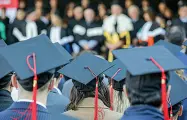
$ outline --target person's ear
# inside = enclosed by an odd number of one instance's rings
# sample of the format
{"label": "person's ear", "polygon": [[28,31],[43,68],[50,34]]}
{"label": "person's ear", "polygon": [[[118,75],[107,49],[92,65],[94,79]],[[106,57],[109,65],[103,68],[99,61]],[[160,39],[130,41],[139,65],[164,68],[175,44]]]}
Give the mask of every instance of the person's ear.
{"label": "person's ear", "polygon": [[182,116],[183,112],[183,106],[181,104],[178,114],[178,116]]}
{"label": "person's ear", "polygon": [[54,87],[54,80],[52,80],[49,85],[48,88],[49,91],[53,89]]}
{"label": "person's ear", "polygon": [[11,77],[12,86],[16,88],[17,89],[18,89],[18,85],[16,75],[14,73]]}

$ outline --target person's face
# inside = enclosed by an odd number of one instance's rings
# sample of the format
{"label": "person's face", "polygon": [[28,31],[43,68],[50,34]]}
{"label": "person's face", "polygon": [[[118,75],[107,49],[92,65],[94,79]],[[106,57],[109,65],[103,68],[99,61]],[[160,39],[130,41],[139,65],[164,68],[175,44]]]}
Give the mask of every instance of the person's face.
{"label": "person's face", "polygon": [[149,6],[149,2],[147,0],[143,0],[142,3],[142,7],[148,7]]}
{"label": "person's face", "polygon": [[83,8],[87,8],[89,4],[89,0],[82,0],[81,3],[81,4]]}
{"label": "person's face", "polygon": [[41,1],[36,1],[35,7],[39,9],[41,9],[43,6],[43,2]]}
{"label": "person's face", "polygon": [[94,11],[92,9],[88,9],[84,11],[84,17],[87,22],[91,22],[94,21],[95,15]]}
{"label": "person's face", "polygon": [[144,13],[144,17],[145,21],[148,21],[146,22],[151,21],[151,19],[148,13]]}
{"label": "person's face", "polygon": [[57,15],[53,14],[51,16],[51,21],[54,26],[58,26],[60,24],[61,20]]}
{"label": "person's face", "polygon": [[101,17],[105,16],[106,14],[106,10],[104,5],[100,4],[98,7],[99,15]]}
{"label": "person's face", "polygon": [[180,8],[179,11],[179,16],[182,18],[187,17],[187,6]]}
{"label": "person's face", "polygon": [[23,20],[25,17],[25,12],[22,10],[18,10],[17,13],[16,18],[19,20]]}
{"label": "person's face", "polygon": [[164,16],[167,18],[172,18],[172,12],[170,10],[166,9],[164,13]]}
{"label": "person's face", "polygon": [[27,6],[26,5],[24,1],[20,1],[19,6],[19,8],[23,9]]}
{"label": "person's face", "polygon": [[83,18],[83,9],[80,7],[76,7],[73,12],[74,12],[74,17],[79,20]]}
{"label": "person's face", "polygon": [[57,8],[57,0],[50,0],[50,4],[51,8]]}
{"label": "person's face", "polygon": [[161,2],[158,7],[160,12],[163,13],[164,12],[166,8],[166,4]]}
{"label": "person's face", "polygon": [[73,9],[68,9],[67,11],[67,15],[69,18],[73,17]]}
{"label": "person's face", "polygon": [[125,3],[125,8],[127,9],[133,4],[131,0],[126,0]]}
{"label": "person's face", "polygon": [[135,8],[133,9],[132,10],[128,12],[130,18],[134,20],[137,20],[139,17],[139,13],[138,9]]}
{"label": "person's face", "polygon": [[114,15],[120,15],[122,12],[122,8],[118,5],[112,5],[111,9],[111,13]]}

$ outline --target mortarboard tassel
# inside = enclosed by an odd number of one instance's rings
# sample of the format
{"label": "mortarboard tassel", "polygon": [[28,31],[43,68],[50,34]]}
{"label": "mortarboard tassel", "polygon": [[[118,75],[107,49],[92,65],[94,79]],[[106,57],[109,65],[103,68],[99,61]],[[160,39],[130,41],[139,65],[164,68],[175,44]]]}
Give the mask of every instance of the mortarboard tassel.
{"label": "mortarboard tassel", "polygon": [[169,96],[168,98],[168,102],[170,106],[170,120],[173,120],[173,113],[172,108],[173,110],[171,102]]}
{"label": "mortarboard tassel", "polygon": [[94,100],[95,98],[94,103],[95,107],[94,114],[94,120],[98,120],[98,81],[99,83],[98,78],[96,75],[89,67],[85,67],[85,69],[88,69],[95,78],[96,80],[96,85],[95,92],[95,96]]}
{"label": "mortarboard tassel", "polygon": [[116,72],[111,78],[110,85],[110,103],[111,105],[110,110],[113,110],[113,90],[114,92],[113,87],[113,79],[121,70],[121,68],[119,68]]}
{"label": "mortarboard tassel", "polygon": [[[37,107],[36,103],[37,93],[37,83],[38,77],[37,76],[36,61],[36,56],[34,52],[32,55],[28,55],[27,58],[27,64],[30,70],[34,73],[33,86],[33,96],[32,111],[32,120],[37,120]],[[33,60],[33,67],[34,65],[33,69],[30,64],[29,60],[32,56]]]}
{"label": "mortarboard tassel", "polygon": [[168,111],[167,98],[166,100],[167,95],[166,88],[166,78],[165,71],[162,67],[155,59],[151,57],[150,59],[160,70],[162,74],[161,79],[161,88],[162,100],[163,108],[164,116],[164,120],[169,120]]}

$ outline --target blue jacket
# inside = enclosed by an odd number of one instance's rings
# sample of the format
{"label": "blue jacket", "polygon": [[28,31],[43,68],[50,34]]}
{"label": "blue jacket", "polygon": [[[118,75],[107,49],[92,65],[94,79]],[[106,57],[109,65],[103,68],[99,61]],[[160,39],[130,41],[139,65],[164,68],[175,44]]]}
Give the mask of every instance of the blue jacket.
{"label": "blue jacket", "polygon": [[56,114],[60,113],[59,114],[64,112],[67,106],[70,102],[70,100],[68,98],[61,94],[60,95],[56,89],[54,89],[48,94],[47,103],[47,107],[50,113],[54,113]]}
{"label": "blue jacket", "polygon": [[0,90],[0,112],[4,111],[5,110],[11,106],[13,102],[13,100],[11,96],[11,93],[9,91],[5,90]]}
{"label": "blue jacket", "polygon": [[132,106],[127,109],[124,113],[123,118],[122,116],[121,120],[164,120],[163,115],[159,110],[151,106],[145,105],[139,105],[135,106]]}
{"label": "blue jacket", "polygon": [[[0,120],[12,120],[17,118],[17,120],[25,120],[25,118],[29,115],[30,118],[32,114],[32,113],[31,109],[28,109],[28,106],[31,104],[28,102],[14,102],[8,109],[2,112],[0,112]],[[48,112],[47,109],[39,105],[37,105],[37,120],[51,120],[51,116]],[[28,110],[29,111],[25,114],[20,114],[26,111]]]}

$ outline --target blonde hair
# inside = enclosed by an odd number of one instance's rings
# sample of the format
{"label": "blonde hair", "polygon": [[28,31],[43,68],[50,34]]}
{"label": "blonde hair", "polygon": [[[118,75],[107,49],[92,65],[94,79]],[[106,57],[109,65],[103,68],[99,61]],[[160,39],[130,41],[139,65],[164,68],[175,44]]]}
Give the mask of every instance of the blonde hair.
{"label": "blonde hair", "polygon": [[124,91],[118,91],[114,90],[114,94],[113,99],[114,99],[113,104],[113,110],[117,112],[122,113],[130,106],[130,103],[127,96],[126,95]]}

